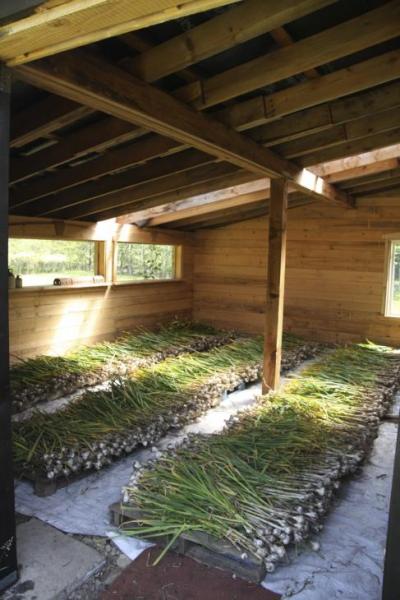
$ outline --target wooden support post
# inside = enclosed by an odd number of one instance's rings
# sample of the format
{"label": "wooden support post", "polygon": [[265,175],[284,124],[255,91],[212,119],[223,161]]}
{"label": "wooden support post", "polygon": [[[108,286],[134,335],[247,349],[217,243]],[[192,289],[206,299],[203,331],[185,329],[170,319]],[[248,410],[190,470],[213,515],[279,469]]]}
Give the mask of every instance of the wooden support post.
{"label": "wooden support post", "polygon": [[9,390],[9,342],[8,319],[8,188],[9,166],[9,127],[10,105],[10,76],[7,69],[0,65],[0,592],[12,584],[17,580],[16,538],[14,502],[14,486],[12,464],[11,426],[11,410]]}
{"label": "wooden support post", "polygon": [[269,225],[268,262],[267,285],[266,320],[264,346],[264,357],[262,390],[264,394],[278,388],[280,380],[281,348],[282,342],[285,274],[286,252],[286,241],[288,184],[286,179],[271,179]]}
{"label": "wooden support post", "polygon": [[115,240],[112,241],[111,250],[111,274],[111,281],[114,283],[118,282],[117,281],[118,259],[118,242]]}

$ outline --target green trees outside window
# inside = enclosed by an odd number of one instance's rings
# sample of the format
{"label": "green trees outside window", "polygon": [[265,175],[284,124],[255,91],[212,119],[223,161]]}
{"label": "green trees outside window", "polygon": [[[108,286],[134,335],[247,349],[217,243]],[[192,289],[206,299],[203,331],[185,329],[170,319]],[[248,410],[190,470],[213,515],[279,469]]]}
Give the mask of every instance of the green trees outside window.
{"label": "green trees outside window", "polygon": [[385,314],[388,316],[393,316],[400,317],[400,241],[392,241],[390,249],[389,258],[388,275],[387,288],[386,309]]}
{"label": "green trees outside window", "polygon": [[22,275],[24,287],[29,286],[52,285],[55,278],[66,277],[76,278],[95,275],[96,261],[96,242],[86,241],[45,240],[39,239],[19,239],[11,238],[9,242],[9,267],[15,275]]}
{"label": "green trees outside window", "polygon": [[170,245],[142,244],[123,242],[119,242],[117,249],[117,281],[148,280],[172,279],[175,278],[175,247]]}

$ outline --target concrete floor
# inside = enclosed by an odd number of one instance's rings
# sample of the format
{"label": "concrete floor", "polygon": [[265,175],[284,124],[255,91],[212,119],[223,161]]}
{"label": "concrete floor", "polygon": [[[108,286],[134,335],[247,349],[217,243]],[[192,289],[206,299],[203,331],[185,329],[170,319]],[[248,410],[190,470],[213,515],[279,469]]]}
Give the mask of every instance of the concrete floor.
{"label": "concrete floor", "polygon": [[70,594],[104,566],[105,560],[103,556],[93,548],[34,518],[32,518],[17,525],[17,543],[19,574],[19,581],[4,594],[4,600],[53,600],[62,594],[66,595]]}

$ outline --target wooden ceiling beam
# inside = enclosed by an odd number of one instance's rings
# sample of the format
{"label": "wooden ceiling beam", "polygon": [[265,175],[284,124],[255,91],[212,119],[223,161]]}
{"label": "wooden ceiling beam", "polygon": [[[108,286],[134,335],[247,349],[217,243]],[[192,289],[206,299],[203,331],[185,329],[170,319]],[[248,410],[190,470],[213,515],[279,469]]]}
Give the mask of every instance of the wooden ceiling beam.
{"label": "wooden ceiling beam", "polygon": [[353,137],[361,137],[368,134],[367,128],[371,118],[377,121],[376,126],[382,131],[386,126],[385,119],[389,128],[392,122],[396,122],[397,116],[388,112],[392,109],[395,114],[400,105],[400,80],[382,86],[353,95],[351,99],[342,98],[299,111],[273,122],[261,126],[253,130],[250,134],[254,140],[268,146],[273,146],[296,140],[300,138],[304,140],[312,134],[332,129],[343,124],[344,136],[346,132]]}
{"label": "wooden ceiling beam", "polygon": [[[247,220],[263,217],[269,214],[269,206],[264,200],[252,206],[245,207],[241,210],[234,209],[222,211],[218,214],[205,216],[201,219],[193,218],[181,223],[176,223],[176,231],[196,231],[200,229],[224,226]],[[288,209],[294,209],[314,202],[312,198],[302,196],[298,198],[289,198]]]}
{"label": "wooden ceiling beam", "polygon": [[[160,195],[158,194],[159,190],[154,188],[154,183],[149,183],[149,194],[146,190],[146,184],[143,184],[141,189],[143,194],[150,198],[150,194],[156,191],[152,198],[157,197],[150,201],[147,206],[152,207],[165,203],[168,201],[173,201],[172,197],[167,195],[168,193]],[[371,163],[370,168],[382,171],[389,168],[393,168],[394,164],[392,160],[390,163],[387,159],[381,162],[381,164],[377,164]],[[366,165],[361,165],[359,168],[357,174],[357,169],[353,168],[349,170],[348,177],[352,177],[365,175],[366,169]],[[336,173],[331,173],[329,178],[332,183],[336,183],[336,181],[341,181],[345,175],[340,168]],[[132,209],[143,210],[143,201],[140,205],[132,203]],[[126,197],[124,194],[124,204],[120,203],[120,207],[127,210],[129,205],[125,201]],[[118,211],[114,211],[110,205],[110,210],[113,210],[112,216],[118,215]],[[191,191],[185,188],[185,190],[181,190],[181,192],[186,192],[188,195]],[[208,188],[205,192],[209,192],[212,188]],[[240,175],[240,170],[235,172]],[[359,143],[362,143],[362,140],[358,140]],[[194,176],[196,172],[192,172]],[[117,193],[115,197],[119,197]],[[398,129],[394,130],[398,132]],[[376,136],[373,136],[375,140]],[[193,192],[197,194],[197,191]]]}
{"label": "wooden ceiling beam", "polygon": [[294,164],[282,159],[277,155],[224,125],[186,106],[165,93],[125,73],[117,68],[113,68],[97,58],[80,53],[72,55],[65,53],[56,58],[21,66],[25,76],[29,76],[32,83],[90,107],[172,138],[247,170],[272,177],[283,176],[290,180],[300,189],[317,197],[347,206],[351,205],[350,199],[310,172],[300,169]]}
{"label": "wooden ceiling beam", "polygon": [[248,219],[258,217],[267,214],[268,210],[267,204],[264,202],[260,202],[252,206],[251,205],[240,208],[225,209],[209,215],[203,215],[200,217],[194,217],[183,220],[177,223],[177,230],[193,230],[208,227],[224,225],[230,224],[236,222],[244,221]]}
{"label": "wooden ceiling beam", "polygon": [[384,132],[354,140],[352,140],[310,153],[296,160],[297,162],[309,166],[345,158],[345,157],[373,151],[382,148],[400,143],[400,128],[395,128]]}
{"label": "wooden ceiling beam", "polygon": [[105,118],[76,131],[68,136],[66,140],[52,148],[51,152],[44,150],[28,157],[20,157],[12,159],[10,167],[10,183],[17,183],[29,178],[34,174],[49,168],[54,168],[68,161],[76,160],[92,153],[99,153],[116,144],[125,143],[143,135],[146,130],[138,127],[132,128],[129,124],[118,118]]}
{"label": "wooden ceiling beam", "polygon": [[[51,95],[43,101],[23,111],[14,118],[13,123],[17,122],[18,133],[22,141],[16,140],[20,146],[41,136],[43,130],[47,133],[52,132],[70,123],[74,122],[80,118],[80,114],[76,109],[84,110],[86,115],[93,114],[96,112],[89,108],[81,106],[62,97]],[[144,42],[140,42],[140,38],[132,32],[122,36],[125,43],[127,38],[130,42],[129,46],[141,52],[152,47],[151,45]],[[198,79],[195,74],[186,81],[191,82]],[[130,60],[131,57],[127,57],[121,60],[118,64],[123,64],[124,60]],[[136,45],[132,44],[132,39],[136,39]],[[38,119],[40,127],[35,124]],[[128,132],[132,127],[128,128],[125,123]],[[47,166],[52,167],[52,162]],[[135,133],[132,137],[138,137]],[[90,127],[88,137],[90,138]],[[60,121],[57,117],[61,117]]]}
{"label": "wooden ceiling beam", "polygon": [[[276,43],[281,47],[285,47],[293,45],[295,42],[291,36],[284,27],[278,27],[269,33]],[[307,70],[302,73],[308,79],[314,79],[319,77],[320,75],[316,69],[312,68]]]}
{"label": "wooden ceiling beam", "polygon": [[[274,131],[282,125],[276,121],[281,117],[312,107],[334,98],[349,95],[400,77],[400,50],[390,52],[339,71],[323,76],[319,80],[309,81],[270,95],[257,97],[217,112],[214,116],[230,127],[242,131],[268,122],[264,135],[271,131],[269,140],[279,135]],[[73,134],[60,143],[55,154],[44,151],[37,153],[34,162],[27,158],[18,158],[15,168],[12,161],[11,181],[20,181],[24,178],[30,177],[39,170],[51,168],[71,159],[71,153],[75,147],[77,137],[87,139],[85,153],[93,152],[102,139],[104,148],[118,143],[119,138],[113,139],[113,133],[116,125],[114,117],[104,118],[102,129],[93,136],[93,125],[86,127],[78,134]],[[39,181],[28,182],[20,187],[20,199],[24,200],[42,196],[108,172],[107,167],[109,161],[118,169],[118,159],[114,160],[110,157],[104,157],[92,163],[87,171],[83,168],[52,173]],[[380,105],[390,108],[384,94],[374,90],[369,93],[362,108],[356,98],[342,98],[325,113],[325,124],[329,119],[331,109],[333,118],[339,122],[347,115],[357,118],[358,111],[371,109]],[[133,139],[143,132],[127,123],[120,122],[118,131],[125,131],[126,139]],[[303,114],[301,120],[294,116],[290,122],[300,132],[305,118],[309,119],[311,115]],[[155,151],[152,157],[156,157],[159,140],[155,138]],[[149,158],[147,145],[144,160]],[[127,165],[121,157],[121,167]],[[118,149],[108,151],[121,154]],[[320,107],[314,109],[320,114]],[[175,142],[177,150],[180,145]]]}
{"label": "wooden ceiling beam", "polygon": [[375,200],[393,198],[398,198],[400,194],[400,187],[399,183],[393,183],[393,185],[389,187],[385,187],[384,189],[377,190],[373,190],[369,192],[365,192],[357,197],[357,201],[361,204],[363,200]]}
{"label": "wooden ceiling beam", "polygon": [[384,170],[393,166],[385,167],[385,161],[392,159],[397,159],[400,155],[400,144],[394,144],[379,149],[362,153],[344,158],[322,163],[317,166],[313,167],[313,171],[319,174],[329,181],[338,182],[357,177],[362,177],[364,173],[376,172],[373,169]]}
{"label": "wooden ceiling beam", "polygon": [[[60,211],[80,204],[93,205],[92,200],[106,195],[115,206],[120,197],[125,204],[128,190],[135,194],[138,184],[143,193],[143,197],[149,197],[145,184],[153,194],[155,189],[155,182],[158,178],[192,169],[197,166],[208,164],[216,160],[209,155],[198,151],[186,150],[186,151],[148,164],[139,168],[129,170],[110,177],[105,177],[58,193],[56,197],[50,196],[27,202],[19,202],[15,200],[10,204],[13,210],[22,208],[27,214],[31,213],[41,215]],[[385,131],[400,126],[400,111],[395,109],[352,121],[346,125],[332,126],[313,135],[308,135],[291,142],[272,147],[285,157],[295,157],[340,143],[368,135],[371,132]],[[293,124],[297,127],[298,122],[303,123],[302,127],[308,128],[309,119],[299,116]],[[322,112],[329,117],[334,111],[326,110]],[[283,134],[288,135],[288,127],[283,127]],[[263,141],[261,136],[257,136],[257,141]],[[400,104],[400,93],[396,100]],[[320,123],[322,115],[317,115]],[[114,206],[110,204],[109,209]]]}
{"label": "wooden ceiling beam", "polygon": [[[149,42],[135,32],[130,32],[118,38],[130,48],[141,54],[147,52],[155,47],[155,45]],[[176,75],[188,83],[199,80],[199,78],[194,69],[186,68],[187,69],[182,69],[176,72]],[[132,62],[136,57],[133,60],[131,56],[121,59],[119,65],[129,71],[133,69]]]}
{"label": "wooden ceiling beam", "polygon": [[[304,110],[257,129],[250,133],[254,140],[268,145],[280,143],[295,139],[301,138],[298,143],[303,143],[310,138],[307,134],[314,131],[320,132],[321,142],[328,146],[333,136],[339,137],[339,141],[350,138],[353,131],[361,133],[361,124],[364,128],[364,134],[373,126],[377,118],[376,127],[385,128],[385,122],[389,122],[389,110],[369,118],[354,120],[348,125],[349,129],[339,127],[335,130],[335,123],[340,123],[364,115],[368,115],[374,111],[400,106],[400,82],[396,82],[352,97],[352,103],[347,111],[348,99],[342,99],[323,105]],[[182,150],[185,146],[162,136],[152,135],[144,138],[138,143],[111,150],[96,159],[73,168],[50,173],[43,178],[32,181],[22,182],[12,190],[10,201],[11,207],[18,207],[57,191],[60,202],[61,190],[114,172],[160,156]],[[74,198],[75,190],[71,189],[69,200]],[[394,121],[398,120],[398,111],[395,112]],[[106,178],[110,184],[113,178]],[[319,136],[315,136],[317,140],[317,148]],[[102,186],[98,181],[95,185]]]}
{"label": "wooden ceiling beam", "polygon": [[105,211],[117,209],[121,210],[120,207],[151,198],[155,198],[160,195],[169,192],[174,192],[195,184],[200,185],[204,182],[214,181],[224,176],[237,173],[237,168],[233,165],[221,162],[210,165],[202,165],[176,173],[168,174],[153,181],[148,181],[130,186],[73,204],[65,208],[58,205],[58,198],[55,196],[49,199],[45,210],[41,208],[38,213],[32,205],[32,214],[43,216],[51,215],[52,217],[70,219],[82,218]]}
{"label": "wooden ceiling beam", "polygon": [[[118,62],[121,67],[137,75],[145,81],[152,82],[176,71],[189,83],[198,80],[196,74],[183,69],[187,66],[268,31],[272,28],[288,22],[332,3],[337,0],[303,0],[293,5],[293,0],[274,0],[268,4],[268,11],[264,0],[248,0],[231,10],[215,17],[185,33],[156,46],[146,42],[133,32],[128,33],[121,37],[122,41],[141,54],[136,57],[127,57]],[[62,114],[66,124],[79,118],[74,111],[75,107],[71,107],[70,114],[60,98],[52,98],[49,111]],[[24,127],[19,123],[19,131],[25,133],[29,141],[35,139],[35,128],[30,133],[31,125],[29,119]],[[58,121],[49,119],[46,131],[52,131],[58,127]],[[45,116],[47,107],[43,105],[43,111],[39,110],[38,114]],[[34,113],[34,120],[38,116]],[[40,137],[39,131],[36,137]]]}
{"label": "wooden ceiling beam", "polygon": [[[310,161],[315,159],[308,159],[308,155],[313,154],[319,151],[356,140],[383,133],[400,127],[400,111],[397,106],[395,109],[357,119],[346,123],[330,127],[291,141],[272,145],[273,150],[283,157],[296,160],[301,158],[303,164],[308,166],[315,163]],[[263,144],[263,137],[257,135],[255,140]]]}
{"label": "wooden ceiling beam", "polygon": [[[206,194],[189,198],[176,202],[131,213],[118,218],[119,223],[132,223],[142,220],[150,220],[148,226],[158,226],[188,218],[197,214],[203,214],[212,213],[222,208],[242,206],[269,198],[269,179],[259,180]],[[339,182],[345,180],[342,184],[346,190],[349,184],[355,187],[364,183],[366,178],[380,176],[387,178],[386,173],[391,173],[400,166],[400,148],[398,148],[396,156],[379,160],[379,151],[365,156],[365,163],[362,156],[357,157],[359,162],[358,166],[351,165],[346,169],[346,163],[336,165],[336,171],[331,171],[329,177],[334,182]]]}
{"label": "wooden ceiling beam", "polygon": [[117,222],[122,224],[126,223],[128,224],[138,220],[146,220],[161,217],[171,217],[182,212],[205,208],[206,210],[221,202],[232,201],[232,199],[241,196],[247,197],[251,195],[260,193],[265,195],[266,191],[269,187],[270,180],[267,177],[243,184],[233,185],[227,188],[206,194],[196,195],[167,204],[123,215],[117,218]]}
{"label": "wooden ceiling beam", "polygon": [[[147,82],[153,82],[159,79],[228,49],[308,14],[335,2],[337,0],[300,0],[294,4],[292,0],[271,0],[267,3],[263,0],[245,0],[244,2],[198,26],[150,49],[129,61],[132,72]],[[124,66],[129,65],[127,60]]]}
{"label": "wooden ceiling beam", "polygon": [[[201,220],[206,215],[212,215],[226,209],[238,209],[260,203],[266,201],[269,197],[269,188],[261,191],[235,196],[227,199],[190,208],[168,213],[151,218],[148,222],[146,226],[156,227],[172,221],[180,222],[184,222],[190,219],[197,219]],[[132,223],[147,219],[145,216],[141,217],[134,214],[133,220],[125,221],[125,217],[123,222]]]}
{"label": "wooden ceiling beam", "polygon": [[24,63],[108,38],[168,21],[236,2],[237,0],[177,0],[109,0],[66,0],[55,4],[53,0],[49,0],[42,4],[36,14],[7,24],[0,28],[0,59],[10,66]]}
{"label": "wooden ceiling beam", "polygon": [[354,186],[349,186],[345,189],[351,189],[357,195],[363,195],[370,192],[376,191],[380,191],[387,188],[400,185],[400,167],[386,172],[382,178],[377,178],[374,180],[365,181],[364,183],[359,183]]}
{"label": "wooden ceiling beam", "polygon": [[[390,159],[371,165],[375,169],[368,171],[363,171],[362,177],[354,177],[343,182],[340,187],[344,189],[348,189],[350,188],[355,189],[366,184],[375,182],[385,180],[399,174],[398,171],[400,167],[400,157]],[[378,170],[376,167],[382,165],[386,168]]]}
{"label": "wooden ceiling beam", "polygon": [[101,175],[112,174],[125,168],[143,164],[156,157],[161,157],[173,154],[178,147],[179,151],[183,146],[175,141],[165,137],[152,135],[145,137],[138,143],[109,151],[89,162],[69,168],[65,168],[52,173],[48,173],[40,179],[23,181],[11,190],[10,205],[15,206],[20,206],[56,192],[61,193],[66,189],[70,189],[74,186],[97,180]]}
{"label": "wooden ceiling beam", "polygon": [[62,191],[55,195],[46,196],[36,200],[28,205],[15,203],[11,206],[13,211],[17,210],[34,214],[42,215],[56,212],[83,204],[92,204],[92,200],[103,197],[116,199],[120,196],[123,200],[127,194],[133,194],[132,199],[142,190],[146,198],[147,188],[157,191],[157,181],[162,188],[163,178],[177,176],[181,173],[215,162],[214,157],[196,150],[189,149],[178,157],[173,155],[164,159],[123,172],[110,177],[105,177],[97,181],[92,181],[82,185]]}
{"label": "wooden ceiling beam", "polygon": [[92,112],[88,108],[64,98],[59,97],[49,96],[33,105],[18,112],[14,115],[11,122],[10,145],[14,149],[30,143],[38,138],[47,136],[55,130],[61,128],[86,116]]}
{"label": "wooden ceiling beam", "polygon": [[400,19],[400,0],[392,0],[369,12],[299,41],[294,44],[267,54],[202,81],[189,84],[181,88],[178,97],[200,109],[208,108],[285,79],[305,71],[349,55],[398,36],[398,23]]}
{"label": "wooden ceiling beam", "polygon": [[[147,184],[145,183],[139,186],[141,196],[137,195],[138,191],[136,186],[132,186],[120,192],[114,192],[103,199],[102,208],[108,210],[118,206],[122,207],[130,202],[156,196],[167,191],[162,180],[159,187],[154,181]],[[371,119],[367,122],[363,120],[355,121],[356,125],[351,129],[359,134],[363,131],[366,133],[370,130],[376,131],[379,123],[384,124],[385,128],[391,123],[396,124],[396,115],[398,115],[398,110],[393,114],[391,118],[387,118],[392,111],[387,111],[377,115],[377,120]],[[89,206],[92,210],[96,211],[96,202],[82,199],[83,204],[82,209],[78,209],[78,215],[81,217],[86,216],[87,212],[86,206]],[[78,199],[72,195],[67,193],[64,200],[72,204]],[[99,190],[93,185],[93,196],[99,195],[103,191],[100,186]],[[48,214],[40,211],[44,209],[39,203],[39,207],[33,207],[38,211],[34,214]],[[198,159],[202,162],[207,162],[207,157],[200,155]],[[54,199],[50,198],[47,202],[50,206],[54,206]],[[59,211],[63,206],[58,197],[57,205]],[[108,182],[109,189],[113,189],[113,184],[112,179]],[[76,216],[75,209],[71,209],[72,212],[70,216]],[[174,186],[175,181],[173,175],[171,175],[171,180]],[[196,177],[196,169],[190,174]],[[188,168],[192,168],[192,163],[189,162]],[[179,157],[173,157],[173,160],[179,160]],[[57,213],[57,208],[52,211]],[[149,172],[151,175],[151,165]],[[184,168],[184,162],[181,167]],[[167,168],[164,172],[168,172]],[[331,181],[335,179],[331,177]],[[157,175],[157,170],[154,174]]]}
{"label": "wooden ceiling beam", "polygon": [[[142,200],[138,200],[129,204],[124,204],[124,211],[130,212],[147,210],[164,204],[178,202],[195,195],[207,194],[212,192],[216,192],[229,186],[234,186],[253,181],[254,175],[246,171],[238,170],[235,172],[223,175],[212,180],[206,180],[201,182],[197,182],[179,189],[174,188],[170,191],[151,197]],[[121,207],[114,207],[92,215],[92,219],[99,220],[117,217],[121,214]]]}

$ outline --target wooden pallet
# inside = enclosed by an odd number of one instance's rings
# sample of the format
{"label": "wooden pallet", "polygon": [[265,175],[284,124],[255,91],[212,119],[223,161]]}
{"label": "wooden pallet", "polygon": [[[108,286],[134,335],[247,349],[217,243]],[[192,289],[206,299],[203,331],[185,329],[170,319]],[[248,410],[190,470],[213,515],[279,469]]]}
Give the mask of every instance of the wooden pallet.
{"label": "wooden pallet", "polygon": [[42,497],[52,496],[57,490],[65,487],[96,472],[94,469],[90,471],[83,471],[76,474],[73,474],[68,477],[61,477],[51,480],[43,476],[37,475],[34,473],[24,473],[22,478],[32,482],[35,495]]}
{"label": "wooden pallet", "polygon": [[[204,532],[184,532],[170,548],[176,552],[188,556],[210,567],[217,568],[230,572],[250,582],[259,583],[265,578],[266,572],[263,560],[250,554],[246,559],[242,559],[242,553],[229,542],[218,539]],[[140,519],[141,511],[132,507],[124,506],[119,503],[115,503],[110,506],[111,523],[122,530],[127,529],[132,529],[132,520]],[[157,542],[166,545],[170,542],[170,538],[157,538]]]}

